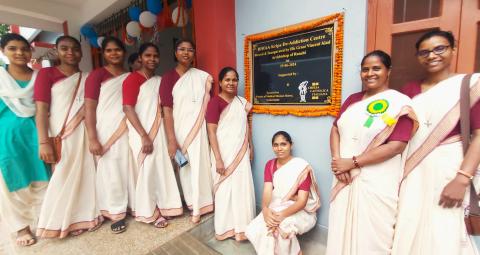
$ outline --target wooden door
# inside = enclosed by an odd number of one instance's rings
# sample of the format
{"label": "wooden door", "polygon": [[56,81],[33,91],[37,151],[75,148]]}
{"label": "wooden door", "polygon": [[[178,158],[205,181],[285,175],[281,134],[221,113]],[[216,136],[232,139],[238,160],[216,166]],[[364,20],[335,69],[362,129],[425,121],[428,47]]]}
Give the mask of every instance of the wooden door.
{"label": "wooden door", "polygon": [[480,0],[368,0],[368,21],[367,50],[381,49],[392,55],[392,73],[390,81],[390,87],[397,89],[409,81],[419,79],[425,75],[417,62],[415,55],[415,42],[426,31],[435,29],[451,31],[457,40],[457,54],[452,64],[452,71],[465,73],[480,69],[479,54],[480,56],[479,42]]}

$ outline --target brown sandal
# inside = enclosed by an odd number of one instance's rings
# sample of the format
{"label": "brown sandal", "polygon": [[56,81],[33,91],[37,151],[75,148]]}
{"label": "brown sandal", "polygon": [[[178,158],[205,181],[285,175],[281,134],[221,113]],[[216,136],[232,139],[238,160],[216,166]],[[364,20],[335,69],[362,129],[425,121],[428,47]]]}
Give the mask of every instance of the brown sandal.
{"label": "brown sandal", "polygon": [[154,227],[159,228],[164,228],[168,226],[168,221],[163,217],[161,217],[157,219],[153,224]]}

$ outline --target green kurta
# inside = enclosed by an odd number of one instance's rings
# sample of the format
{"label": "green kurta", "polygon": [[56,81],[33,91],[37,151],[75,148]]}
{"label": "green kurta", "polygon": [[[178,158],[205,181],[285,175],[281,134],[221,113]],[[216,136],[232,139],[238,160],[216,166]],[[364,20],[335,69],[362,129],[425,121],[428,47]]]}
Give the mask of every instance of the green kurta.
{"label": "green kurta", "polygon": [[[48,181],[50,176],[49,166],[39,159],[39,154],[37,134],[34,119],[34,117],[23,118],[18,116],[8,108],[2,99],[0,99],[0,169],[5,182],[10,192],[13,192],[26,187],[32,182],[41,181]],[[17,81],[20,87],[25,88],[30,81]]]}

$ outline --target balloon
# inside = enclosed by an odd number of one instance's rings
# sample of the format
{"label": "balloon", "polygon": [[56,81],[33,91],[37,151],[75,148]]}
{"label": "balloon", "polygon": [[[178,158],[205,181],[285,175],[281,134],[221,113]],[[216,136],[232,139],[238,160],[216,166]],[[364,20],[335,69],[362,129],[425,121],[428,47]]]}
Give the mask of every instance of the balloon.
{"label": "balloon", "polygon": [[104,41],[105,37],[103,36],[99,37],[98,36],[97,43],[100,48],[101,46],[102,48],[102,42]]}
{"label": "balloon", "polygon": [[[172,20],[175,25],[179,27],[181,27],[185,26],[188,22],[188,14],[187,12],[183,7],[182,10],[180,13],[180,16],[178,16],[179,14],[179,9],[177,6],[172,12]],[[178,19],[178,24],[177,21],[177,17]]]}
{"label": "balloon", "polygon": [[157,18],[155,14],[154,14],[149,11],[145,11],[141,13],[139,20],[140,20],[140,24],[144,27],[148,28],[153,27],[155,23]]}
{"label": "balloon", "polygon": [[126,28],[127,34],[133,37],[139,37],[141,33],[141,31],[140,24],[136,21],[131,21],[127,24]]}
{"label": "balloon", "polygon": [[97,40],[99,40],[95,37],[92,37],[88,39],[92,47],[93,46],[95,48],[99,48],[99,46]]}
{"label": "balloon", "polygon": [[192,6],[192,0],[186,0],[186,6],[189,10]]}
{"label": "balloon", "polygon": [[147,0],[146,2],[148,11],[156,15],[161,12],[162,8],[161,0]]}
{"label": "balloon", "polygon": [[128,9],[128,13],[131,20],[135,21],[139,21],[139,17],[141,13],[141,9],[139,7],[133,6]]}
{"label": "balloon", "polygon": [[97,35],[92,25],[88,24],[82,26],[80,30],[81,34],[88,38],[95,37],[97,37]]}

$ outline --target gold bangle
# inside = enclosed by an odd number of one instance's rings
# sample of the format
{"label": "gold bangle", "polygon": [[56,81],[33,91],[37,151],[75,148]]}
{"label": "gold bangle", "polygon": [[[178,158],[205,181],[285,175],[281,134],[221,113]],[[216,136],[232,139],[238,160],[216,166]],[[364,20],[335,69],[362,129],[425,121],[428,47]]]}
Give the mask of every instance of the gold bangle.
{"label": "gold bangle", "polygon": [[40,146],[42,144],[48,144],[51,142],[48,140],[43,140],[45,141],[41,141],[39,142]]}
{"label": "gold bangle", "polygon": [[474,176],[465,171],[461,170],[459,170],[458,169],[457,174],[460,174],[470,179],[471,181],[474,177]]}

